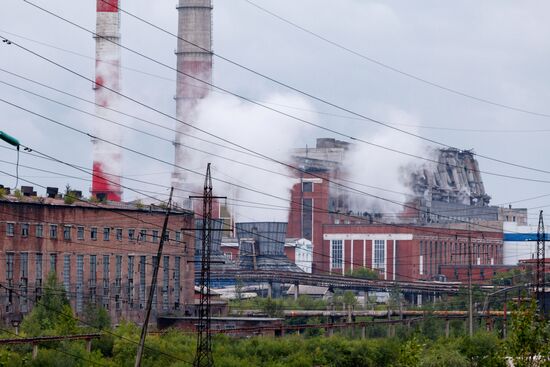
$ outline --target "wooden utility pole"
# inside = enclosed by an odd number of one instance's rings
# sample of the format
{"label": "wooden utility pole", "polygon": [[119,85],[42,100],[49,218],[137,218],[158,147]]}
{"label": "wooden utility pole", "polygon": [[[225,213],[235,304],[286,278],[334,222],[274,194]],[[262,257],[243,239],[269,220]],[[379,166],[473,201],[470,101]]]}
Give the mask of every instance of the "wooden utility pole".
{"label": "wooden utility pole", "polygon": [[173,188],[172,186],[170,193],[168,204],[162,230],[162,232],[158,248],[156,264],[153,260],[153,273],[147,302],[146,315],[142,327],[140,341],[137,351],[135,362],[135,367],[140,367],[147,331],[152,305],[152,301],[155,293],[159,267],[161,259],[167,229],[168,221],[170,214],[172,202]]}

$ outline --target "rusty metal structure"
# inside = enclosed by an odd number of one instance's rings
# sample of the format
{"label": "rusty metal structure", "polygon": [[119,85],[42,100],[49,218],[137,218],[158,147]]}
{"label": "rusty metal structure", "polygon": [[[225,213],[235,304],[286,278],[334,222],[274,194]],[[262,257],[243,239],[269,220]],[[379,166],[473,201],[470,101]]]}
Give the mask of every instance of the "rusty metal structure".
{"label": "rusty metal structure", "polygon": [[250,270],[303,272],[297,265],[289,260],[284,253],[285,237],[287,230],[287,223],[283,222],[247,222],[245,223],[236,223],[236,229],[239,242],[239,268],[242,270]]}

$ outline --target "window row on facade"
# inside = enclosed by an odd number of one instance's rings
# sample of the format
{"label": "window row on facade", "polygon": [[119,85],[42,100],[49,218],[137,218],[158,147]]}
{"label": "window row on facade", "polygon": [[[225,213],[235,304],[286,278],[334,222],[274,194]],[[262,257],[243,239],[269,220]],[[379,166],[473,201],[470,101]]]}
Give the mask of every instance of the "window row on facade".
{"label": "window row on facade", "polygon": [[[26,223],[6,222],[6,236],[13,237],[17,234],[24,238],[31,237],[57,239],[59,237],[67,241],[72,240],[76,233],[76,240],[85,240],[87,238],[91,240],[97,240],[101,237],[103,241],[108,241],[112,240],[121,241],[125,239],[131,241],[137,241],[154,243],[158,243],[160,239],[160,230],[127,228],[129,229],[106,227],[90,227],[70,225],[44,224],[40,223],[32,225],[35,233],[31,235],[31,223]],[[182,242],[182,231],[166,231],[165,240],[172,240],[176,242]]]}
{"label": "window row on facade", "polygon": [[467,265],[470,261],[475,265],[491,265],[499,262],[502,255],[502,244],[474,243],[447,241],[421,241],[419,243],[419,251],[420,255],[419,264],[419,275],[435,275],[440,273],[439,266],[447,264],[462,265]]}
{"label": "window row on facade", "polygon": [[[101,304],[104,308],[109,309],[113,304],[116,310],[121,310],[124,304],[128,310],[144,308],[149,291],[152,266],[158,264],[157,256],[135,255],[102,255],[64,254],[50,253],[46,259],[42,253],[34,253],[34,259],[29,259],[29,253],[25,252],[18,253],[6,252],[5,281],[9,289],[17,289],[20,300],[19,305],[21,312],[27,312],[28,301],[39,298],[42,292],[44,273],[44,260],[49,262],[48,271],[56,273],[63,285],[69,299],[73,302],[77,313],[82,312],[85,303]],[[157,308],[157,293],[161,296],[160,304],[163,311],[180,308],[183,281],[182,276],[182,266],[186,265],[180,256],[163,255],[158,284],[153,300],[153,308]],[[10,307],[12,295],[10,291],[5,306]],[[62,261],[62,268],[58,270],[58,260]],[[29,274],[29,268],[33,265],[33,274]]]}

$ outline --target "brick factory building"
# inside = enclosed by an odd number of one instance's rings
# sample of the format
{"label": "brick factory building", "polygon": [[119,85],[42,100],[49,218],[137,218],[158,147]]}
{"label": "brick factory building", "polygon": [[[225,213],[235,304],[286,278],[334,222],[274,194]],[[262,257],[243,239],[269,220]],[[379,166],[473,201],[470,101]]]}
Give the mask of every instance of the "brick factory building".
{"label": "brick factory building", "polygon": [[317,269],[323,272],[342,274],[359,267],[366,267],[379,271],[381,279],[402,281],[419,280],[439,280],[442,265],[468,265],[468,243],[472,244],[472,256],[474,264],[481,265],[502,264],[503,250],[502,232],[487,225],[481,230],[469,230],[462,225],[430,226],[408,225],[364,225],[340,224],[340,225],[323,225],[323,243],[315,248],[319,251],[318,257],[322,257]]}
{"label": "brick factory building", "polygon": [[[114,323],[126,318],[138,322],[143,319],[145,307],[165,215],[165,210],[159,207],[118,203],[98,204],[77,201],[71,205],[58,198],[4,196],[0,201],[0,260],[2,264],[0,274],[0,315],[5,321],[28,313],[42,292],[42,287],[49,273],[55,272],[59,281],[63,284],[76,316],[81,315],[87,303],[94,303],[108,310]],[[153,305],[154,314],[190,314],[194,307],[194,266],[192,262],[194,255],[194,217],[191,211],[174,210],[170,217],[168,237],[160,264],[156,296]]]}
{"label": "brick factory building", "polygon": [[[471,235],[475,253],[473,263],[479,265],[503,265],[503,222],[512,221],[520,224],[526,222],[527,210],[519,208],[489,206],[490,196],[486,193],[474,152],[451,149],[439,149],[438,164],[427,164],[415,171],[414,167],[403,167],[411,182],[403,182],[410,187],[413,194],[404,200],[402,212],[393,217],[387,213],[378,213],[370,206],[358,211],[355,199],[346,188],[349,179],[348,162],[354,151],[353,145],[333,139],[317,139],[316,147],[297,149],[293,152],[293,163],[303,170],[296,176],[297,182],[292,189],[287,237],[311,239],[313,247],[312,272],[317,274],[336,273],[343,274],[356,265],[383,270],[383,277],[389,280],[409,280],[442,278],[440,266],[466,265],[467,254],[468,222],[472,227]],[[376,253],[386,258],[375,258],[373,244],[378,245]]]}

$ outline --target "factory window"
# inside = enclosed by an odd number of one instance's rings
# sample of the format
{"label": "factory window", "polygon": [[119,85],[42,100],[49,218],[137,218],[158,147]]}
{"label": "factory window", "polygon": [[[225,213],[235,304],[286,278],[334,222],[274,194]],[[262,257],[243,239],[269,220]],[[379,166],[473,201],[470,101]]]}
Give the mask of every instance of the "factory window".
{"label": "factory window", "polygon": [[71,259],[69,254],[65,254],[67,255],[64,255],[63,270],[63,284],[66,291],[68,295],[70,291],[70,261]]}
{"label": "factory window", "polygon": [[180,266],[181,258],[177,255],[174,260],[174,309],[178,309],[179,308],[180,298]]}
{"label": "factory window", "polygon": [[21,294],[20,301],[20,309],[23,313],[27,312],[28,308],[28,299],[27,295],[28,289],[28,253],[25,252],[20,254],[20,284],[19,286]]}
{"label": "factory window", "polygon": [[77,239],[80,240],[84,240],[84,227],[82,226],[78,226],[77,229]]}
{"label": "factory window", "polygon": [[21,236],[24,237],[28,237],[29,233],[29,224],[27,223],[22,223],[21,226]]}
{"label": "factory window", "polygon": [[57,225],[53,224],[51,224],[50,227],[50,238],[55,239],[57,239]]}
{"label": "factory window", "polygon": [[302,185],[302,192],[313,192],[313,182],[303,182]]}
{"label": "factory window", "polygon": [[51,255],[50,253],[50,273],[52,272],[56,273],[57,269],[57,254],[52,253]]}
{"label": "factory window", "polygon": [[175,240],[177,243],[181,242],[181,233],[180,231],[176,231],[175,234]]}
{"label": "factory window", "polygon": [[43,237],[43,224],[36,224],[36,237],[40,238]]}
{"label": "factory window", "polygon": [[135,229],[129,229],[128,232],[128,239],[132,241],[133,240],[135,240]]}
{"label": "factory window", "polygon": [[78,313],[83,311],[83,290],[84,270],[83,266],[84,262],[84,256],[82,255],[77,255],[77,267],[76,302],[76,310]]}
{"label": "factory window", "polygon": [[331,240],[331,269],[335,268],[336,269],[342,269],[343,267],[343,241],[341,240]]}
{"label": "factory window", "polygon": [[97,240],[98,236],[98,231],[97,227],[92,227],[90,230],[90,235],[92,240]]}
{"label": "factory window", "polygon": [[302,230],[302,237],[310,240],[312,239],[313,219],[313,199],[303,199],[302,204],[302,221],[303,225]]}
{"label": "factory window", "polygon": [[512,218],[513,223],[514,222],[516,222],[516,218],[514,215]]}
{"label": "factory window", "polygon": [[97,275],[97,255],[90,255],[90,273],[89,278],[90,302],[93,304],[97,303],[96,302],[96,294],[97,278],[96,273]]}
{"label": "factory window", "polygon": [[122,228],[117,228],[116,231],[116,240],[118,241],[122,241],[123,237],[123,232]]}
{"label": "factory window", "polygon": [[139,269],[140,278],[139,281],[139,309],[143,309],[145,305],[146,281],[146,256],[140,256]]}
{"label": "factory window", "polygon": [[65,225],[63,230],[63,234],[64,240],[68,240],[67,241],[71,240],[71,226],[67,225]]}
{"label": "factory window", "polygon": [[103,306],[105,309],[109,309],[109,291],[110,271],[110,256],[108,255],[103,255]]}
{"label": "factory window", "polygon": [[152,242],[155,243],[158,241],[159,237],[159,231],[157,230],[153,230],[152,233]]}
{"label": "factory window", "polygon": [[139,235],[138,240],[141,241],[145,242],[147,239],[147,230],[145,229],[141,229],[139,233]]}
{"label": "factory window", "polygon": [[6,235],[9,236],[14,236],[14,232],[15,224],[13,223],[6,223]]}
{"label": "factory window", "polygon": [[[157,293],[158,287],[155,292],[153,294],[152,305],[152,309],[155,310],[157,309]],[[152,258],[153,268],[158,267],[159,265],[159,260],[157,256],[153,256]]]}
{"label": "factory window", "polygon": [[103,240],[105,241],[109,241],[110,239],[110,229],[109,227],[105,227],[103,230]]}
{"label": "factory window", "polygon": [[372,268],[375,269],[380,269],[385,270],[386,268],[386,263],[385,259],[386,255],[385,251],[386,245],[386,241],[384,240],[374,240],[373,247],[373,255]]}
{"label": "factory window", "polygon": [[122,264],[122,256],[120,255],[116,255],[115,268],[115,286],[117,289],[117,293],[121,292],[120,291],[121,284]]}
{"label": "factory window", "polygon": [[6,280],[10,281],[13,280],[14,260],[14,253],[7,253],[6,262]]}
{"label": "factory window", "polygon": [[163,259],[163,277],[162,298],[162,307],[163,311],[168,311],[169,307],[169,256],[164,256]]}
{"label": "factory window", "polygon": [[169,232],[167,229],[164,234],[164,241],[167,242],[168,242],[170,237],[169,236]]}
{"label": "factory window", "polygon": [[42,260],[43,258],[42,253],[37,253],[35,256],[35,271],[36,285],[37,287],[41,286],[42,282],[42,278],[43,274],[42,269]]}
{"label": "factory window", "polygon": [[133,282],[134,270],[134,256],[129,254],[128,259],[128,274],[127,295],[127,303],[129,308],[133,310],[134,304],[134,286]]}
{"label": "factory window", "polygon": [[485,273],[484,269],[480,269],[480,278],[481,280],[485,280]]}
{"label": "factory window", "polygon": [[21,278],[28,278],[28,253],[26,252],[22,252],[20,255],[20,272]]}

